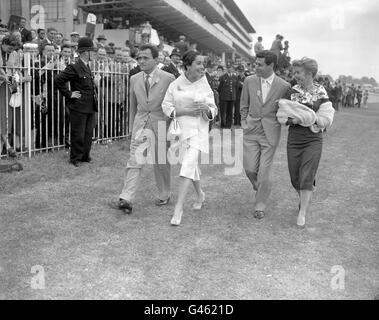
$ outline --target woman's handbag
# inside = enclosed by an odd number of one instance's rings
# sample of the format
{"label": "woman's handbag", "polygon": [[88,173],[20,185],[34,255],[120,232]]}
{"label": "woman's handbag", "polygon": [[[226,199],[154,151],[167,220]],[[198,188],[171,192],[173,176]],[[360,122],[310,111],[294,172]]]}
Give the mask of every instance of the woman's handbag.
{"label": "woman's handbag", "polygon": [[174,109],[174,114],[168,129],[169,135],[174,136],[179,136],[181,133],[181,129],[178,120],[176,118],[176,112]]}

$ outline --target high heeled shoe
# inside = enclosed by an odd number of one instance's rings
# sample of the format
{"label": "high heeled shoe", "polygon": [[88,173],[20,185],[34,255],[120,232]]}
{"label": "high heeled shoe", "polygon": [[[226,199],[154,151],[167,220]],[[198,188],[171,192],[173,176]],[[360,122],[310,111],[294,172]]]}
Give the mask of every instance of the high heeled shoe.
{"label": "high heeled shoe", "polygon": [[203,191],[201,195],[202,197],[202,198],[200,202],[195,202],[192,207],[195,210],[201,210],[202,207],[205,201],[205,194]]}
{"label": "high heeled shoe", "polygon": [[297,226],[300,228],[304,228],[305,226],[305,216],[301,216],[299,215],[297,219]]}
{"label": "high heeled shoe", "polygon": [[183,212],[183,210],[181,210],[179,218],[178,215],[177,216],[176,211],[174,214],[172,218],[170,223],[171,223],[172,226],[178,226],[180,225]]}

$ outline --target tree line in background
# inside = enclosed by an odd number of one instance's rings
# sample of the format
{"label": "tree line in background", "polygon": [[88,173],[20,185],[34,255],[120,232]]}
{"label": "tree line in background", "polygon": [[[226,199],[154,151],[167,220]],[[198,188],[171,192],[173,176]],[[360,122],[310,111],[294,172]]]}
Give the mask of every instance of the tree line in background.
{"label": "tree line in background", "polygon": [[339,81],[340,79],[342,83],[353,83],[359,85],[370,84],[374,87],[378,87],[378,83],[377,82],[373,77],[369,78],[370,77],[365,76],[359,79],[351,76],[340,75],[339,77]]}

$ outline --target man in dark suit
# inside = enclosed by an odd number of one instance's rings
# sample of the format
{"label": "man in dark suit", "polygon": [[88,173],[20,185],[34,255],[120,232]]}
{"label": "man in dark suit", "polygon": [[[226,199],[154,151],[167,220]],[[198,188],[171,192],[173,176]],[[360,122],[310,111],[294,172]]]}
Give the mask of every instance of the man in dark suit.
{"label": "man in dark suit", "polygon": [[36,140],[35,145],[37,149],[41,148],[45,148],[49,146],[49,139],[60,138],[59,144],[63,141],[63,124],[61,121],[63,118],[62,107],[58,106],[57,91],[53,84],[54,77],[57,73],[53,59],[55,51],[54,46],[47,43],[43,46],[39,61],[36,61],[34,67],[35,67],[33,77],[34,84],[33,86],[36,103],[35,116]]}
{"label": "man in dark suit", "polygon": [[25,18],[21,18],[20,20],[20,24],[19,31],[21,34],[21,39],[23,44],[27,42],[31,42],[33,39],[32,40],[32,35],[31,31],[30,31],[25,28],[26,26],[26,20]]}
{"label": "man in dark suit", "polygon": [[185,52],[189,50],[190,48],[189,44],[186,41],[186,37],[183,35],[182,34],[179,38],[179,41],[175,43],[175,48],[179,49],[181,57],[182,56],[183,56]]}
{"label": "man in dark suit", "polygon": [[177,78],[180,76],[180,73],[178,69],[178,65],[182,58],[181,54],[179,49],[175,48],[174,48],[170,56],[171,61],[169,65],[162,68],[162,70],[172,74]]}
{"label": "man in dark suit", "polygon": [[233,71],[233,67],[231,62],[227,62],[227,72],[220,77],[219,82],[218,90],[219,94],[219,98],[221,121],[221,128],[225,128],[229,129],[232,127],[233,119],[233,109],[235,102],[237,98],[238,84],[238,80],[237,76]]}
{"label": "man in dark suit", "polygon": [[55,43],[55,37],[57,33],[57,30],[53,27],[49,27],[47,30],[46,36],[45,39],[40,42],[39,47],[40,53],[42,53],[42,48],[47,44],[51,44],[55,47],[53,48],[57,48],[56,44]]}
{"label": "man in dark suit", "polygon": [[[90,154],[94,121],[94,114],[98,111],[97,104],[97,90],[91,70],[88,63],[95,58],[96,52],[93,42],[90,38],[84,37],[79,40],[78,45],[78,49],[79,57],[77,62],[66,67],[66,69],[55,77],[55,84],[66,98],[66,102],[70,112],[71,136],[70,163],[77,167],[82,162],[91,162]],[[71,90],[67,89],[66,82],[70,82]]]}

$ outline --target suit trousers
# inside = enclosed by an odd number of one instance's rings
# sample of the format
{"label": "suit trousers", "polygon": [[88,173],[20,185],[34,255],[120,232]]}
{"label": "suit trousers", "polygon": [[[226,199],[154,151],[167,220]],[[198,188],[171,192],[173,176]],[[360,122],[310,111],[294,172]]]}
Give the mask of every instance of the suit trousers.
{"label": "suit trousers", "polygon": [[94,123],[94,113],[82,113],[70,110],[70,123],[71,125],[70,129],[71,137],[71,141],[70,158],[71,162],[84,161],[88,160],[90,153],[92,143],[92,139]]}
{"label": "suit trousers", "polygon": [[235,102],[234,100],[232,101],[230,101],[220,100],[220,109],[221,123],[221,127],[224,128],[231,128],[231,127],[233,123],[233,110]]}
{"label": "suit trousers", "polygon": [[[155,134],[153,134],[143,141],[139,141],[134,138],[132,139],[130,147],[130,157],[127,163],[127,166],[123,189],[119,197],[132,203],[135,199],[139,187],[142,168],[145,164],[140,161],[139,154],[140,150],[144,149],[152,151],[154,148],[153,166],[156,183],[158,190],[158,199],[165,200],[170,196],[171,176],[171,167],[167,159],[167,155],[168,143],[165,141],[159,143]],[[158,160],[163,158],[162,155],[163,151],[165,153],[164,158],[166,163],[159,163],[164,161]],[[164,144],[164,150],[161,149]],[[157,156],[160,151],[161,155]]]}
{"label": "suit trousers", "polygon": [[270,178],[273,160],[277,146],[270,145],[264,133],[261,123],[257,128],[253,129],[249,128],[244,130],[243,145],[243,163],[246,174],[253,186],[254,191],[256,191],[255,204],[255,210],[260,210],[264,211],[267,205],[267,201],[270,195],[272,183]]}

